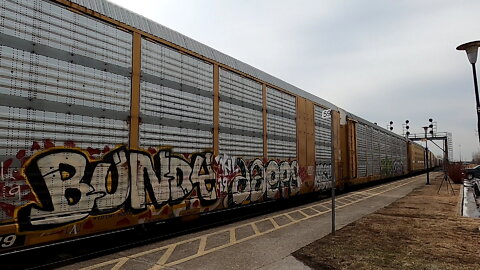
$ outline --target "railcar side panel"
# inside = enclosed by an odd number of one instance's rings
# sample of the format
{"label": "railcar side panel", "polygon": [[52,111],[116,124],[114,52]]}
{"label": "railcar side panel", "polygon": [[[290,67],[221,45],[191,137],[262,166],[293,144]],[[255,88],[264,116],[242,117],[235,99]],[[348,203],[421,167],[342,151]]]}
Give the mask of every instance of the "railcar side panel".
{"label": "railcar side panel", "polygon": [[[124,203],[129,189],[128,182],[118,181],[129,177],[121,166],[127,162],[117,146],[128,144],[129,135],[128,126],[131,86],[132,34],[87,16],[73,12],[47,1],[1,1],[0,6],[0,68],[1,72],[0,89],[1,140],[0,155],[2,178],[0,182],[0,238],[13,240],[0,243],[0,250],[56,240],[78,234],[79,226],[66,226],[104,211],[108,212],[117,211],[117,206]],[[84,235],[94,230],[95,222],[91,222],[84,230]]]}
{"label": "railcar side panel", "polygon": [[357,171],[356,169],[357,178],[352,178],[349,184],[358,184],[378,179],[382,179],[406,174],[408,173],[407,144],[406,140],[393,135],[379,128],[371,126],[361,122],[356,122],[356,155]]}
{"label": "railcar side panel", "polygon": [[213,126],[213,65],[184,54],[160,44],[142,38],[142,55],[141,68],[142,72],[140,93],[140,116],[142,120],[140,127],[140,148],[155,151],[160,147],[169,147],[174,148],[176,153],[189,154],[213,148],[213,138],[212,134]]}
{"label": "railcar side panel", "polygon": [[331,133],[332,123],[332,117],[322,116],[324,108],[314,105],[314,122],[315,128],[314,132],[315,138],[315,164],[316,168],[315,179],[315,189],[323,191],[331,188],[331,181],[333,168],[332,165],[332,137]]}
{"label": "railcar side panel", "polygon": [[256,82],[226,70],[220,69],[220,131],[219,152],[225,155],[237,157],[241,157],[249,161],[258,158],[262,159],[263,155],[263,128],[262,85]]}
{"label": "railcar side panel", "polygon": [[[0,0],[0,172],[0,253],[6,250],[113,230],[146,223],[269,200],[285,199],[299,194],[330,189],[333,173],[339,187],[347,183],[352,185],[407,173],[407,142],[369,124],[346,119],[337,111],[332,111],[331,117],[322,117],[330,103],[317,104],[318,98],[298,92],[294,94],[285,90],[289,85],[227,56],[206,47],[197,48],[193,40],[155,25],[148,25],[154,34],[143,32],[126,24],[137,24],[132,14],[125,15],[126,21],[121,22],[63,0],[53,1]],[[410,143],[411,169],[419,169],[420,148]]]}
{"label": "railcar side panel", "polygon": [[425,161],[424,163],[425,157],[425,148],[424,148],[420,145],[414,142],[410,143],[411,163],[412,172],[416,172],[421,171],[425,169]]}
{"label": "railcar side panel", "polygon": [[297,113],[296,117],[297,129],[297,135],[298,163],[301,170],[303,184],[302,189],[303,192],[311,192],[314,190],[315,172],[315,151],[314,120],[314,104],[310,101],[301,97],[297,97],[297,107],[296,109]]}

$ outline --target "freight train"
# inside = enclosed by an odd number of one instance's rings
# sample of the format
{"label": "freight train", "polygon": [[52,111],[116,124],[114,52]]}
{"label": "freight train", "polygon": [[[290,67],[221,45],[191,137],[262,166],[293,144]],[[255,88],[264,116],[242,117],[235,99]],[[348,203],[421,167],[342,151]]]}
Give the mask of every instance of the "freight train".
{"label": "freight train", "polygon": [[[196,41],[106,1],[100,0],[0,0],[0,253],[124,228],[266,201],[273,201],[331,189],[331,180],[334,175],[338,189],[424,170],[425,151],[423,147],[352,114],[322,99]],[[438,162],[432,153],[427,153],[431,164]]]}

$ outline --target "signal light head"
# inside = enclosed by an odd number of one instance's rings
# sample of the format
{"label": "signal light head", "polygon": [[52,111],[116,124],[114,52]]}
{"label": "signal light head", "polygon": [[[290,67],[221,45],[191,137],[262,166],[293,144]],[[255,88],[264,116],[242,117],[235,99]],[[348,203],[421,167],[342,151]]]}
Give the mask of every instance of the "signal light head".
{"label": "signal light head", "polygon": [[390,127],[390,131],[394,130],[393,129],[393,127]]}
{"label": "signal light head", "polygon": [[404,121],[407,123],[405,124],[409,124],[409,120]]}
{"label": "signal light head", "polygon": [[433,128],[433,124],[431,124],[430,123],[429,128]]}
{"label": "signal light head", "polygon": [[390,125],[394,124],[393,123],[393,121],[390,121]]}
{"label": "signal light head", "polygon": [[406,127],[407,131],[409,128],[408,124]]}
{"label": "signal light head", "polygon": [[433,122],[433,119],[431,118],[430,117],[429,122]]}
{"label": "signal light head", "polygon": [[406,135],[409,136],[410,134],[409,130],[408,132],[407,130]]}

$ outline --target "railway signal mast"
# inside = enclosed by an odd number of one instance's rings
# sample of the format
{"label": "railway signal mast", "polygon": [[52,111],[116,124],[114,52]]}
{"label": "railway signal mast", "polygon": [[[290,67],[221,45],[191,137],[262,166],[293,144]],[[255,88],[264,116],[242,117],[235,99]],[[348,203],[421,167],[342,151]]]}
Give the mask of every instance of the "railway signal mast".
{"label": "railway signal mast", "polygon": [[[452,154],[452,134],[449,132],[437,132],[437,122],[430,118],[428,119],[429,124],[423,127],[424,133],[411,134],[409,130],[409,120],[406,120],[403,126],[403,136],[413,141],[425,141],[425,167],[427,171],[427,176],[426,185],[430,184],[429,173],[428,142],[429,141],[441,149],[444,155],[443,162],[443,167],[444,175],[442,183],[443,185],[443,181],[447,181],[447,190],[450,183],[452,193],[454,193],[453,188],[448,178],[447,171],[448,164],[449,162],[449,158]],[[443,141],[443,147],[440,146],[434,141],[439,140]]]}

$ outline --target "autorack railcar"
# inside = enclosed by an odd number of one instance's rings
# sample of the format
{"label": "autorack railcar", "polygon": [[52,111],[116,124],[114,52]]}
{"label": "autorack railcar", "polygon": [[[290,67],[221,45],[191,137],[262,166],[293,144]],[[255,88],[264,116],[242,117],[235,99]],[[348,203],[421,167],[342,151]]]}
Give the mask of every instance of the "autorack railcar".
{"label": "autorack railcar", "polygon": [[330,189],[332,176],[336,175],[339,188],[402,175],[424,169],[421,156],[423,149],[407,140],[356,116],[324,100],[194,40],[106,1],[100,0],[1,0],[0,6],[0,252],[99,233],[182,216],[192,215],[269,200],[276,200]]}

